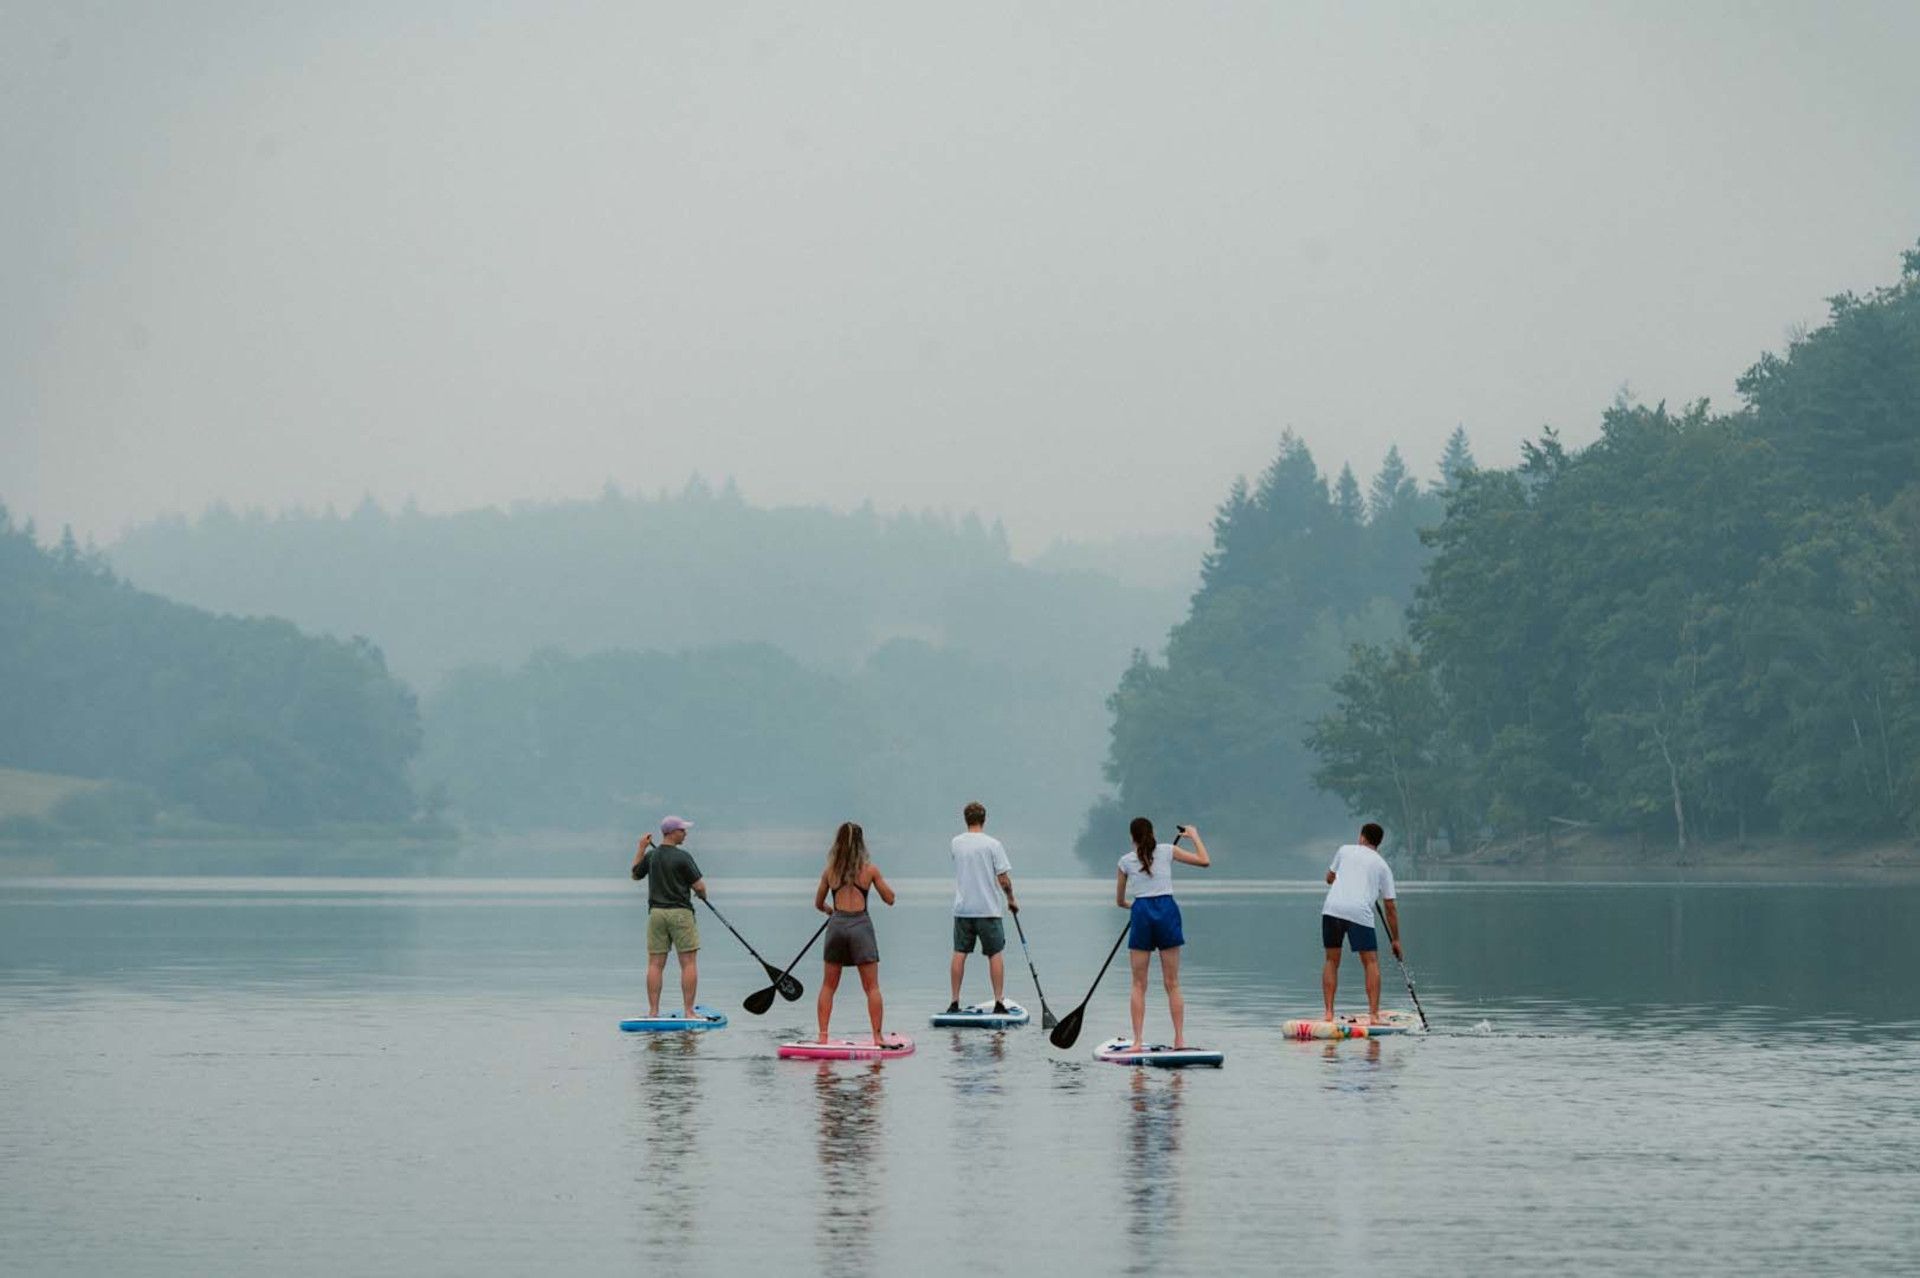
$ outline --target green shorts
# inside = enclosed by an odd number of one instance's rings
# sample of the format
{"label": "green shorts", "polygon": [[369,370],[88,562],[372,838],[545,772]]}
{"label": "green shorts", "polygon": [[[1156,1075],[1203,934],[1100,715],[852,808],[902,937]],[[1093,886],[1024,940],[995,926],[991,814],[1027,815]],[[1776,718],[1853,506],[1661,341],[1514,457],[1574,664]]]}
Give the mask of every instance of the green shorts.
{"label": "green shorts", "polygon": [[957,953],[971,953],[977,937],[983,955],[990,957],[1003,952],[1006,944],[1003,920],[997,917],[954,917],[953,922],[953,950]]}
{"label": "green shorts", "polygon": [[683,954],[697,951],[700,943],[696,918],[691,908],[650,908],[647,925],[647,947],[649,955],[665,955],[671,949]]}

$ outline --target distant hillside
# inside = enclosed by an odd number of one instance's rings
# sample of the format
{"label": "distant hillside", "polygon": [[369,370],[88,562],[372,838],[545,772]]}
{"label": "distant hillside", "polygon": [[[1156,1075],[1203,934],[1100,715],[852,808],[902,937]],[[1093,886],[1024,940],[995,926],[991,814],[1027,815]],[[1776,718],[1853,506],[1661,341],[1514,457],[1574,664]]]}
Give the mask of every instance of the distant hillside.
{"label": "distant hillside", "polygon": [[421,736],[412,693],[387,673],[378,650],[367,643],[310,637],[284,621],[221,617],[133,589],[66,537],[57,549],[44,549],[0,507],[0,767],[53,776],[8,777],[10,820],[57,817],[94,793],[77,778],[130,782],[96,801],[86,818],[111,823],[165,801],[208,820],[232,825],[291,828],[322,822],[392,822],[414,815],[407,768]]}
{"label": "distant hillside", "polygon": [[890,639],[909,638],[955,647],[1014,669],[1055,671],[1104,692],[1136,646],[1157,647],[1185,601],[1184,587],[1133,587],[1089,573],[1056,574],[1013,562],[1003,533],[975,518],[753,507],[729,487],[717,493],[697,483],[676,496],[634,497],[610,489],[598,500],[432,515],[365,505],[350,515],[211,511],[196,520],[171,519],[134,529],[109,552],[117,570],[144,587],[211,609],[283,616],[310,630],[375,637],[396,669],[426,689],[462,665],[518,665],[536,651],[678,650],[741,643],[768,643],[819,669],[847,673]]}

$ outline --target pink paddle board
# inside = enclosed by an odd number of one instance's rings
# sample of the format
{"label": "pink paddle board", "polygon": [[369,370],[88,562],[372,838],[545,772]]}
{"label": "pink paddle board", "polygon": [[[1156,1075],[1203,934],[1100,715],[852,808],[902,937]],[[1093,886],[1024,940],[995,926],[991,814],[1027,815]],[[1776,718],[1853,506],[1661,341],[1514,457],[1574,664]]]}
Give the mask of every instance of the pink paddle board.
{"label": "pink paddle board", "polygon": [[783,1043],[778,1047],[777,1056],[784,1059],[853,1060],[881,1059],[914,1054],[915,1046],[911,1037],[895,1033],[885,1035],[880,1046],[868,1041],[834,1040],[822,1042],[812,1041]]}
{"label": "pink paddle board", "polygon": [[1416,1032],[1421,1028],[1414,1014],[1396,1010],[1383,1012],[1384,1023],[1368,1025],[1364,1017],[1342,1016],[1331,1022],[1319,1019],[1294,1019],[1283,1022],[1282,1031],[1286,1037],[1303,1041],[1378,1037]]}

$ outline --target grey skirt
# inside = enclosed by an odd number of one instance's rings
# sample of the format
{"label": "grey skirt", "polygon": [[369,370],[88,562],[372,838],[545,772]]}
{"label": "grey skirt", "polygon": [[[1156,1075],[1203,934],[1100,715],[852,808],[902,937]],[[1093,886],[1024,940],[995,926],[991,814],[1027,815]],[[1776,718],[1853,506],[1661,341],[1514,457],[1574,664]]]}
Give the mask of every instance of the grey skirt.
{"label": "grey skirt", "polygon": [[844,966],[875,962],[879,960],[877,941],[870,915],[866,912],[844,913],[836,910],[830,917],[825,935],[824,962]]}

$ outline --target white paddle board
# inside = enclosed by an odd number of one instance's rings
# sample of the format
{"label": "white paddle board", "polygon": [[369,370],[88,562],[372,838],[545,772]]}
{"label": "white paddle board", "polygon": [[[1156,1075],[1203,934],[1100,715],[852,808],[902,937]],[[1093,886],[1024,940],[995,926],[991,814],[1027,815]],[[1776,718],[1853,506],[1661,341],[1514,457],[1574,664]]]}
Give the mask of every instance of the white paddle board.
{"label": "white paddle board", "polygon": [[1420,1032],[1421,1026],[1418,1017],[1413,1013],[1398,1010],[1382,1012],[1382,1023],[1370,1024],[1364,1015],[1343,1015],[1330,1022],[1322,1018],[1290,1019],[1283,1023],[1282,1030],[1286,1037],[1302,1041],[1324,1040],[1335,1041],[1353,1038],[1373,1038]]}
{"label": "white paddle board", "polygon": [[994,1012],[992,1003],[979,1003],[962,1007],[959,1012],[942,1011],[931,1016],[931,1025],[938,1027],[999,1029],[1024,1025],[1031,1020],[1029,1012],[1015,1002],[1009,1001],[1004,1004],[1005,1012]]}
{"label": "white paddle board", "polygon": [[1103,1043],[1094,1051],[1095,1058],[1107,1062],[1128,1065],[1145,1065],[1169,1068],[1178,1068],[1202,1066],[1219,1068],[1224,1064],[1224,1052],[1190,1047],[1177,1049],[1163,1044],[1145,1044],[1137,1051],[1131,1048],[1132,1039],[1118,1036]]}

